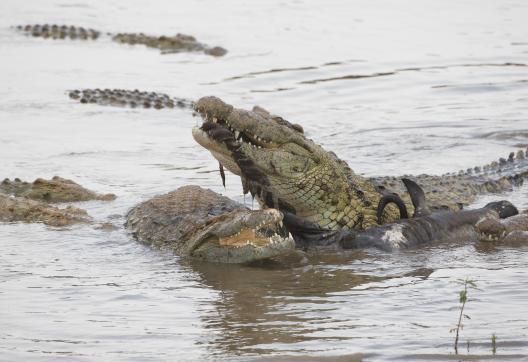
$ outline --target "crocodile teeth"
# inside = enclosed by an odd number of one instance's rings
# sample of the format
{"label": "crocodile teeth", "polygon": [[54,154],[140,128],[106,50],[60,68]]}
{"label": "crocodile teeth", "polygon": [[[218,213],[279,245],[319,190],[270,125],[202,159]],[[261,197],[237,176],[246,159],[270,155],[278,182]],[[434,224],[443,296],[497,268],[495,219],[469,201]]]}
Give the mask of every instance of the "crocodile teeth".
{"label": "crocodile teeth", "polygon": [[217,121],[218,121],[216,117],[213,117],[212,119],[213,123],[217,123]]}
{"label": "crocodile teeth", "polygon": [[235,139],[238,139],[240,135],[240,132],[239,131],[235,131],[234,134],[235,135]]}

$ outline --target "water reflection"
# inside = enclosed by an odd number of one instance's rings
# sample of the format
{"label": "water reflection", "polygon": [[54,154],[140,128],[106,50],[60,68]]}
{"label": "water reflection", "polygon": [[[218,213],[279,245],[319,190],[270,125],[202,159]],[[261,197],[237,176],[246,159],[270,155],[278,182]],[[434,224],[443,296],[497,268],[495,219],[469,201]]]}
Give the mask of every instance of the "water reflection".
{"label": "water reflection", "polygon": [[[383,281],[394,278],[427,278],[434,270],[425,268],[418,268],[409,272],[396,275],[401,269],[392,270],[386,275],[379,275],[379,261],[364,251],[356,251],[343,254],[308,255],[308,260],[300,261],[296,258],[281,260],[246,266],[193,262],[188,264],[204,284],[219,292],[219,298],[214,303],[215,312],[203,316],[205,328],[214,331],[214,338],[209,344],[212,353],[218,355],[257,355],[263,353],[273,353],[278,350],[288,350],[290,346],[313,340],[326,340],[335,342],[349,339],[349,336],[334,336],[320,338],[319,333],[329,326],[337,327],[341,323],[346,323],[348,311],[338,318],[331,314],[335,312],[339,314],[343,304],[342,295],[346,295],[355,288],[372,283],[379,287]],[[377,265],[371,272],[363,272],[354,268],[353,263]]]}
{"label": "water reflection", "polygon": [[327,264],[314,264],[310,261],[304,265],[286,265],[282,262],[266,263],[251,266],[221,265],[209,263],[193,263],[192,268],[199,276],[202,282],[220,292],[218,300],[214,302],[216,313],[204,316],[205,328],[215,330],[215,338],[210,345],[216,354],[252,354],[273,351],[273,344],[293,344],[316,338],[309,335],[319,330],[319,324],[328,318],[322,315],[318,316],[321,312],[335,307],[332,303],[328,303],[328,296],[337,292],[343,292],[362,284],[385,279],[380,277],[358,273],[350,268],[337,268]]}

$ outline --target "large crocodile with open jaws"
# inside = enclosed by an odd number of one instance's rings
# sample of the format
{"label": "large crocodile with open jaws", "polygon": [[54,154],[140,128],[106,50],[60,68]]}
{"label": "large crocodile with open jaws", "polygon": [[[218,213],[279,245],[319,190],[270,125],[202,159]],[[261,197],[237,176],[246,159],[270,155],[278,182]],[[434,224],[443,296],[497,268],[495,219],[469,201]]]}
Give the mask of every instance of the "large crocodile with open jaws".
{"label": "large crocodile with open jaws", "polygon": [[127,215],[126,227],[141,243],[170,249],[180,256],[212,262],[231,263],[247,263],[279,256],[294,249],[295,245],[293,239],[282,223],[283,215],[276,209],[252,210],[228,198],[198,186],[184,186],[174,191],[155,197],[136,206]]}
{"label": "large crocodile with open jaws", "polygon": [[[262,206],[276,208],[284,213],[284,222],[294,235],[298,244],[302,244],[312,234],[316,234],[322,243],[328,242],[321,237],[321,231],[351,230],[362,230],[399,220],[402,211],[390,205],[380,208],[386,198],[397,195],[403,199],[408,210],[414,210],[410,198],[399,178],[391,177],[366,178],[356,174],[344,161],[306,137],[300,127],[258,108],[248,111],[236,108],[215,97],[204,97],[195,103],[195,109],[204,119],[203,125],[193,128],[193,136],[198,143],[210,151],[222,166],[241,177],[244,193],[250,192]],[[508,190],[521,183],[528,174],[528,163],[522,150],[516,154],[483,167],[478,167],[457,173],[439,176],[419,175],[410,178],[422,186],[431,208],[456,210],[474,201],[477,195]]]}

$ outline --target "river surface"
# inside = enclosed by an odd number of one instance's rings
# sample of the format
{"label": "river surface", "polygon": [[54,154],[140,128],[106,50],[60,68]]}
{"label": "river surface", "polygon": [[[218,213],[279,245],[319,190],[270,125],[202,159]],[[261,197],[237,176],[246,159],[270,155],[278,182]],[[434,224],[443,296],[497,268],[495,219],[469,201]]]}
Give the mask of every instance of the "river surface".
{"label": "river surface", "polygon": [[[150,90],[190,99],[213,94],[238,107],[249,108],[256,104],[303,126],[309,136],[347,161],[355,171],[365,175],[392,175],[447,172],[488,163],[528,144],[528,3],[524,1],[332,1],[272,0],[266,1],[74,0],[1,0],[0,9],[0,177],[28,179],[60,175],[102,193],[116,193],[117,201],[78,203],[97,221],[122,225],[125,213],[138,202],[187,184],[199,184],[243,202],[240,181],[228,173],[226,190],[222,187],[215,160],[192,140],[191,129],[197,122],[189,110],[122,109],[79,104],[69,99],[65,91],[77,88],[120,88]],[[39,224],[0,224],[0,361],[177,361],[228,360],[253,361],[386,361],[459,360],[453,353],[454,334],[450,332],[459,317],[458,279],[472,278],[479,288],[470,290],[460,348],[461,356],[478,360],[528,361],[528,246],[470,244],[461,241],[392,253],[359,251],[343,255],[310,256],[307,265],[234,266],[193,263],[137,243],[124,230],[106,231],[83,225],[59,230]],[[161,55],[156,49],[115,44],[107,38],[92,42],[30,38],[9,29],[13,24],[46,23],[83,25],[107,32],[188,33],[207,44],[224,46],[230,52],[222,59],[195,53]],[[520,207],[528,207],[528,186],[509,193],[483,197],[474,206],[505,197]],[[491,334],[497,336],[497,355],[492,356]]]}

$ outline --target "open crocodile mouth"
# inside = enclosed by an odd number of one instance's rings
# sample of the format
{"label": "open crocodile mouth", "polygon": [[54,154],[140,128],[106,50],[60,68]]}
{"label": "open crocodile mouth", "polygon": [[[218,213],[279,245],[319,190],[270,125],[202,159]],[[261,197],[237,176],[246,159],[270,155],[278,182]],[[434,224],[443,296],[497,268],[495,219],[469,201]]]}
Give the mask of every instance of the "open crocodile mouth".
{"label": "open crocodile mouth", "polygon": [[295,245],[293,238],[282,222],[283,217],[281,213],[274,209],[265,209],[267,210],[250,211],[238,225],[230,225],[231,214],[222,215],[228,223],[218,220],[199,236],[190,251],[193,256],[198,257],[202,255],[215,255],[217,261],[226,262],[238,262],[243,259],[252,261],[272,257],[293,249]]}
{"label": "open crocodile mouth", "polygon": [[284,226],[282,222],[282,215],[278,220],[275,216],[272,220],[266,221],[254,227],[243,227],[237,232],[228,236],[222,236],[217,238],[217,241],[220,246],[234,247],[235,248],[247,246],[258,247],[268,246],[280,243],[284,238],[291,238],[290,234]]}
{"label": "open crocodile mouth", "polygon": [[197,236],[197,240],[193,247],[195,249],[200,247],[205,244],[218,245],[222,247],[242,247],[248,245],[259,247],[273,244],[283,239],[292,237],[283,223],[283,214],[275,209],[265,209],[263,210],[251,210],[243,211],[243,215],[237,214],[241,211],[236,211],[226,214],[221,215],[216,218],[209,220],[208,224],[202,233]]}
{"label": "open crocodile mouth", "polygon": [[201,113],[204,120],[202,125],[193,129],[193,135],[197,142],[209,150],[224,153],[228,153],[240,148],[243,145],[247,145],[253,148],[260,149],[274,149],[280,146],[272,141],[253,134],[248,129],[238,129],[226,119],[219,118],[212,116],[208,116],[206,112]]}
{"label": "open crocodile mouth", "polygon": [[[219,161],[221,169],[222,179],[225,186],[225,181],[222,167],[226,167],[230,171],[244,179],[256,181],[263,185],[267,185],[267,177],[247,154],[253,150],[271,151],[280,147],[277,143],[263,138],[254,134],[247,129],[239,129],[231,122],[226,118],[214,116],[202,109],[197,109],[203,119],[203,123],[199,126],[193,127],[193,137],[197,142],[212,153],[215,158]],[[244,187],[244,194],[248,191],[247,187]]]}

